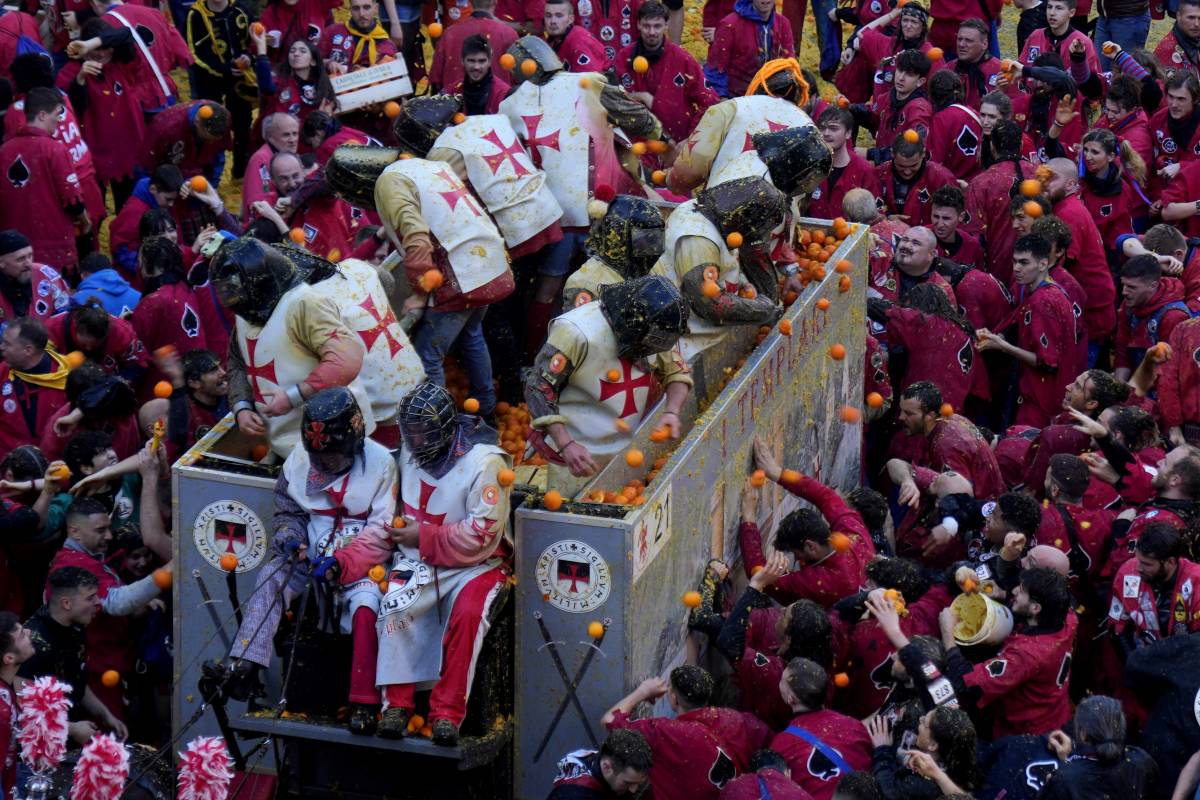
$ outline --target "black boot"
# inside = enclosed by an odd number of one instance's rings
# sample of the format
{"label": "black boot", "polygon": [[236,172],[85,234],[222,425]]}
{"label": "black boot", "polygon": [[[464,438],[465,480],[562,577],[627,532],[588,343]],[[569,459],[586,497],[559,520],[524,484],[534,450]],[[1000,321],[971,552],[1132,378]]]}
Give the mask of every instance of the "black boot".
{"label": "black boot", "polygon": [[378,726],[377,732],[380,737],[391,739],[399,739],[405,737],[410,717],[408,709],[393,707],[384,711]]}
{"label": "black boot", "polygon": [[357,735],[373,735],[376,730],[379,706],[374,705],[351,703],[351,713],[348,725],[350,732]]}
{"label": "black boot", "polygon": [[448,719],[438,719],[433,721],[432,726],[432,743],[439,746],[451,747],[457,745],[459,736],[459,730],[457,726]]}

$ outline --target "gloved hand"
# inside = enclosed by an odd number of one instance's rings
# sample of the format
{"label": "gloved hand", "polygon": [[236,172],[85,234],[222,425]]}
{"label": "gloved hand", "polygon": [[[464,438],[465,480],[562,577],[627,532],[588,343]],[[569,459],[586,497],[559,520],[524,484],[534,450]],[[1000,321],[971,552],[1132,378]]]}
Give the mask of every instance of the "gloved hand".
{"label": "gloved hand", "polygon": [[299,538],[290,538],[279,545],[280,552],[289,560],[294,560],[299,550],[305,543]]}
{"label": "gloved hand", "polygon": [[320,557],[312,561],[311,575],[314,579],[327,581],[331,583],[336,583],[340,573],[340,566],[336,558],[331,555]]}

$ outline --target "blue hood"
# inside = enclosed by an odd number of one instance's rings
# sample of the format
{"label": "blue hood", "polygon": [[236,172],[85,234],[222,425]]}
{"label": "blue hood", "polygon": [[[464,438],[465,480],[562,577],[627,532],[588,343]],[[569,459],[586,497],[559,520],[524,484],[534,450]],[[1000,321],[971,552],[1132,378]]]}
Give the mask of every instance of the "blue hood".
{"label": "blue hood", "polygon": [[116,270],[111,268],[98,271],[81,280],[73,299],[80,304],[94,295],[109,314],[118,317],[133,311],[141,298],[141,293],[131,287]]}
{"label": "blue hood", "polygon": [[736,0],[734,9],[737,14],[744,18],[759,24],[769,24],[772,20],[775,12],[773,8],[770,17],[764,22],[750,0]]}
{"label": "blue hood", "polygon": [[159,205],[150,190],[150,177],[143,177],[136,182],[131,195],[144,202],[152,209],[157,209]]}

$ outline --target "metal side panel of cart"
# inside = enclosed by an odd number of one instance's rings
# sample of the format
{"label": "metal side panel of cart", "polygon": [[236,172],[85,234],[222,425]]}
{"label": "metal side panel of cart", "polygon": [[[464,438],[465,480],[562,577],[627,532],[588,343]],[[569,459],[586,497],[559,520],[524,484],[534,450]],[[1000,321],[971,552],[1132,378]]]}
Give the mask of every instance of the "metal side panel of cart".
{"label": "metal side panel of cart", "polygon": [[[202,663],[210,659],[225,659],[238,628],[229,583],[230,575],[219,566],[221,556],[229,552],[238,557],[238,567],[232,577],[240,603],[251,597],[260,568],[270,559],[274,478],[269,468],[249,462],[249,452],[257,442],[239,433],[231,415],[220,421],[172,467],[175,579],[173,586],[174,609],[174,679],[171,726],[176,733],[196,712],[203,702],[197,687]],[[221,736],[211,712],[207,712],[183,737],[184,743],[197,735]],[[279,686],[268,686],[267,701],[278,697]],[[269,752],[259,766],[265,766],[270,760]]]}
{"label": "metal side panel of cart", "polygon": [[[758,332],[753,328],[733,329],[722,344],[705,352],[691,365],[697,387],[681,415],[689,434],[679,443],[655,443],[648,439],[663,405],[652,410],[636,429],[633,444],[644,452],[647,463],[669,453],[669,460],[645,492],[646,500],[619,520],[526,507],[517,509],[516,798],[539,798],[547,795],[561,755],[604,739],[598,720],[611,705],[646,677],[663,676],[684,660],[687,610],[679,600],[683,592],[696,586],[709,557],[739,562],[740,497],[752,463],[752,440],[757,433],[769,441],[784,464],[839,488],[857,485],[861,469],[861,425],[842,422],[842,406],[862,407],[868,234],[861,224],[830,258],[830,265],[845,257],[853,265],[847,290],[840,288],[841,275],[831,268],[823,281],[809,285],[784,316],[793,323],[791,337],[774,330],[747,356]],[[801,502],[772,483],[761,503],[759,525],[765,535]],[[617,457],[586,487],[613,490],[640,474]],[[593,620],[608,625],[599,648],[586,630]],[[835,361],[828,352],[834,342],[845,346],[845,359]],[[801,220],[807,228],[829,224],[823,221]],[[747,358],[741,369],[730,370],[742,356]]]}

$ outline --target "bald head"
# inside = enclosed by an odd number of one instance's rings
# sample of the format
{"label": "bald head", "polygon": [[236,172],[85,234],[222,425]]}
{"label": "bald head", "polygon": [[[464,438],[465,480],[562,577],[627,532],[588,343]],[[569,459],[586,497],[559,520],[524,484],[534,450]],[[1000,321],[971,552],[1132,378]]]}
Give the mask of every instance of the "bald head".
{"label": "bald head", "polygon": [[897,245],[894,260],[897,267],[905,273],[911,276],[921,276],[926,274],[931,268],[937,249],[937,242],[935,234],[929,228],[918,226],[909,229],[903,233]]}
{"label": "bald head", "polygon": [[1068,575],[1070,565],[1068,557],[1064,552],[1055,547],[1047,545],[1037,545],[1029,550],[1022,562],[1023,569],[1042,568],[1050,569],[1064,576]]}
{"label": "bald head", "polygon": [[973,495],[973,487],[970,481],[957,472],[946,472],[936,475],[930,486],[931,492],[939,497],[943,497],[954,494],[960,494]]}
{"label": "bald head", "polygon": [[306,174],[302,163],[299,157],[292,153],[280,152],[275,155],[271,162],[270,169],[271,177],[279,197],[290,195],[302,185]]}
{"label": "bald head", "polygon": [[298,145],[300,126],[299,120],[290,114],[281,112],[276,112],[265,117],[263,121],[263,136],[276,152],[296,153],[298,149]]}
{"label": "bald head", "polygon": [[1073,161],[1063,158],[1056,158],[1049,161],[1046,166],[1050,169],[1052,176],[1046,187],[1046,193],[1052,201],[1056,203],[1077,192],[1079,178],[1077,165]]}

